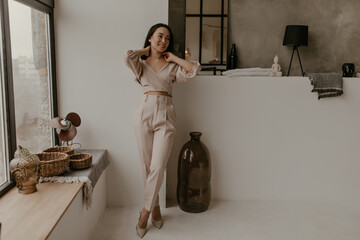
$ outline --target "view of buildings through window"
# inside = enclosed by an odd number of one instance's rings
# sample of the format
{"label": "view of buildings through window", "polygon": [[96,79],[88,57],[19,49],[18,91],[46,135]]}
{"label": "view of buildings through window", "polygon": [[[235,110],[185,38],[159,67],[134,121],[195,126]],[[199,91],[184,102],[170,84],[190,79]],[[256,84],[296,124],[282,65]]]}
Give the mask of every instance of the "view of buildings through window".
{"label": "view of buildings through window", "polygon": [[[12,82],[13,90],[13,94],[8,95],[13,98],[14,106],[15,116],[16,144],[21,146],[33,153],[38,153],[52,145],[53,137],[53,132],[49,124],[52,114],[53,99],[51,81],[50,40],[49,13],[41,11],[32,6],[31,1],[26,4],[13,0],[7,0],[8,9],[3,10],[1,17],[5,23],[9,25],[10,33],[6,32],[10,35],[10,43],[5,43],[3,37],[2,44],[10,47],[11,51],[11,55],[1,52],[1,59],[11,58],[12,69],[11,70],[10,79],[2,79],[3,82]],[[0,131],[2,138],[0,145],[1,156],[0,163],[0,191],[3,184],[10,180],[7,167],[9,160],[15,156],[6,156],[4,150],[7,136],[5,123],[3,115],[6,114],[5,105],[1,103],[1,121],[2,127]],[[5,88],[3,83],[1,86],[2,100],[9,89]],[[9,18],[7,22],[5,17],[4,11],[8,11]],[[36,0],[34,0],[35,5],[36,7]]]}
{"label": "view of buildings through window", "polygon": [[48,123],[51,116],[49,86],[48,46],[47,25],[48,23],[47,14],[12,0],[9,4],[10,30],[12,53],[13,77],[15,105],[16,132],[17,144],[26,148],[31,152],[40,152],[51,145],[51,129]]}

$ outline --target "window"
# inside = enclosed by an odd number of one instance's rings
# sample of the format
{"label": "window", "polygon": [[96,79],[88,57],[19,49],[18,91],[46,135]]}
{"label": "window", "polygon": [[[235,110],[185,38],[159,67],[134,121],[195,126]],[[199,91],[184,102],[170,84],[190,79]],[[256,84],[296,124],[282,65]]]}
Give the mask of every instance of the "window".
{"label": "window", "polygon": [[186,0],[186,11],[185,56],[187,60],[199,61],[203,67],[202,70],[210,70],[214,72],[214,74],[218,73],[222,70],[226,69],[227,39],[228,0]]}
{"label": "window", "polygon": [[13,157],[17,145],[21,145],[33,153],[37,153],[54,144],[54,132],[48,124],[52,116],[57,115],[57,109],[55,75],[53,20],[53,0],[1,0],[1,32],[2,36],[1,49],[1,108],[0,131],[2,138],[0,142],[0,152],[1,156],[0,167],[0,197],[12,185],[9,173],[9,162]]}
{"label": "window", "polygon": [[[1,69],[0,80],[1,87],[0,96],[0,132],[1,136],[0,145],[0,186],[4,186],[9,178],[8,172],[9,173],[8,169],[9,169],[8,159],[7,142],[8,142],[7,135],[6,123],[4,114],[6,111],[5,112],[6,107],[4,103],[5,97],[5,92],[3,91],[4,87],[4,83],[3,64],[0,68]],[[0,33],[1,39],[2,37]]]}

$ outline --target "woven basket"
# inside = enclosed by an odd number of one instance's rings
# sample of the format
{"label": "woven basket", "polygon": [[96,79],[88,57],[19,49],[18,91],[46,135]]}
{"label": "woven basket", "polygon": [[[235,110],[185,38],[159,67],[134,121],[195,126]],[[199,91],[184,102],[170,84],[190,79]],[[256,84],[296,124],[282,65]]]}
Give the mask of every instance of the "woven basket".
{"label": "woven basket", "polygon": [[92,155],[87,153],[76,153],[78,154],[74,154],[69,157],[70,159],[69,167],[72,169],[78,170],[79,169],[85,169],[90,167],[92,163]]}
{"label": "woven basket", "polygon": [[44,152],[58,152],[65,153],[69,155],[75,154],[74,153],[74,149],[72,147],[68,146],[54,146],[56,147],[51,147],[43,151]]}
{"label": "woven basket", "polygon": [[55,176],[63,174],[67,169],[69,165],[69,157],[67,154],[58,152],[45,152],[41,153],[38,153],[37,156],[39,157],[40,161],[40,176],[45,177]]}

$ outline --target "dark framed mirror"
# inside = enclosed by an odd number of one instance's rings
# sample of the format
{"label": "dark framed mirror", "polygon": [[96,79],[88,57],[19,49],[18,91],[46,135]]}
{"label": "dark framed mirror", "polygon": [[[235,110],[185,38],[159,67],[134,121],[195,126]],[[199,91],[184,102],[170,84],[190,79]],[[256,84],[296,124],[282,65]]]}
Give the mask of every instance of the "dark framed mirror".
{"label": "dark framed mirror", "polygon": [[169,2],[169,26],[173,29],[175,40],[175,49],[179,56],[191,61],[199,61],[202,66],[202,70],[198,75],[220,75],[222,71],[226,70],[227,49],[228,41],[228,0],[173,0]]}

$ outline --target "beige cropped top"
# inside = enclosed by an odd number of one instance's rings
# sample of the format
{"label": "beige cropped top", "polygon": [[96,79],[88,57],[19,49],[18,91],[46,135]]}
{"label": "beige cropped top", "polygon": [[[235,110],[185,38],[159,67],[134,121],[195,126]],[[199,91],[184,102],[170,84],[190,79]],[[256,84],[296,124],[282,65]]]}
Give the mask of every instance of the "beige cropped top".
{"label": "beige cropped top", "polygon": [[188,72],[177,64],[172,62],[165,64],[161,70],[157,72],[144,61],[140,57],[135,51],[129,50],[125,55],[125,61],[128,67],[132,70],[136,77],[140,82],[143,88],[144,92],[153,91],[162,91],[166,92],[172,96],[172,87],[175,82],[185,82],[192,78],[196,76],[200,69],[200,65],[199,62],[193,62],[194,66],[192,70]]}

